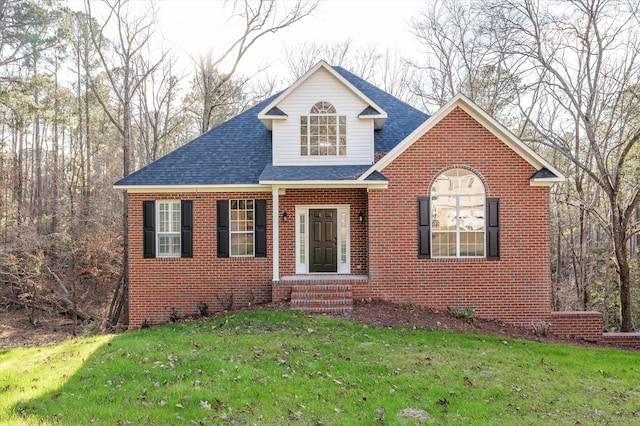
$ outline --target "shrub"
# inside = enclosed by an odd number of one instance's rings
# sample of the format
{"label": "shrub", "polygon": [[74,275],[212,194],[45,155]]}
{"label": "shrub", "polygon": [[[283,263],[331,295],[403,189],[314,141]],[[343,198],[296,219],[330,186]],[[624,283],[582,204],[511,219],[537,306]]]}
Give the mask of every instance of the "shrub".
{"label": "shrub", "polygon": [[464,308],[458,307],[454,308],[448,307],[447,308],[448,313],[454,317],[461,319],[467,322],[472,322],[476,319],[476,314],[474,310],[469,306]]}
{"label": "shrub", "polygon": [[551,323],[541,320],[539,325],[534,324],[532,325],[533,331],[536,336],[543,337],[548,337],[550,332]]}
{"label": "shrub", "polygon": [[173,306],[169,315],[170,321],[173,323],[177,322],[179,318],[179,314],[178,310],[174,307]]}
{"label": "shrub", "polygon": [[203,301],[199,301],[197,305],[198,310],[201,316],[205,317],[209,315],[208,309],[209,307],[207,303]]}
{"label": "shrub", "polygon": [[221,294],[216,295],[216,298],[223,308],[223,309],[228,311],[232,308],[233,304],[233,295],[229,293],[227,293],[220,295]]}

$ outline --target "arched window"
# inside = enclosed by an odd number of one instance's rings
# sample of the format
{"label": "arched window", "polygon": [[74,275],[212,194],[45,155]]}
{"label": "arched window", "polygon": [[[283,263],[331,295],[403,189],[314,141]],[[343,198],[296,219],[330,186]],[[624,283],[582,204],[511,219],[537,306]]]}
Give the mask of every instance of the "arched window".
{"label": "arched window", "polygon": [[300,151],[302,156],[315,156],[346,155],[346,116],[341,116],[337,115],[336,109],[331,103],[322,101],[317,103],[312,107],[308,116],[301,116],[301,149]]}
{"label": "arched window", "polygon": [[485,213],[485,190],[483,182],[477,175],[467,169],[458,168],[445,171],[436,178],[431,188],[430,198],[431,210],[431,257],[485,257],[485,232],[486,228]]}

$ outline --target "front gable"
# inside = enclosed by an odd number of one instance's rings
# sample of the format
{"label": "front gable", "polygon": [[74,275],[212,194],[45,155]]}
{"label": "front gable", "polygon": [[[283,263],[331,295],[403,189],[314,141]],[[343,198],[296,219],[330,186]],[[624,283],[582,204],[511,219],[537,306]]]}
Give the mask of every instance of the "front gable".
{"label": "front gable", "polygon": [[[491,134],[517,157],[532,167],[528,182],[532,186],[550,186],[554,183],[565,181],[564,176],[549,163],[532,150],[509,131],[462,94],[459,94],[450,101],[404,139],[359,178],[365,179],[374,172],[380,173],[419,140],[444,120],[451,116],[452,112],[458,109],[462,111],[476,123]],[[495,153],[496,147],[484,146],[478,139],[476,149],[485,150],[490,156]],[[465,156],[471,158],[470,151],[463,152],[463,146],[458,146],[461,156],[459,163],[466,163],[461,159]],[[456,134],[465,131],[465,123],[458,123],[462,128],[451,130],[455,140]],[[437,141],[433,143],[441,143]]]}
{"label": "front gable", "polygon": [[[387,117],[387,113],[382,108],[356,88],[344,77],[324,62],[320,63],[261,111],[257,116],[267,128],[272,130],[273,150],[273,166],[372,165],[374,156],[374,130],[382,127]],[[322,151],[322,144],[327,136],[331,139],[327,143],[330,147],[328,151]],[[329,112],[317,113],[321,109]]]}

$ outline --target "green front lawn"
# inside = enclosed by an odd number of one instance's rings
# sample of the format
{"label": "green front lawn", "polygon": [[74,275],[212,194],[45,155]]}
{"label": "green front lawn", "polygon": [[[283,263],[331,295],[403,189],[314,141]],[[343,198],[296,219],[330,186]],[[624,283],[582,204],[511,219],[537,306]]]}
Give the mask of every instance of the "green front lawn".
{"label": "green front lawn", "polygon": [[46,347],[0,351],[0,424],[8,424],[293,424],[408,424],[439,423],[482,424],[628,424],[640,421],[640,353],[564,346],[453,332],[395,329],[382,330],[329,317],[303,315],[293,311],[256,311],[229,315],[209,321],[179,324],[115,336],[97,336]]}

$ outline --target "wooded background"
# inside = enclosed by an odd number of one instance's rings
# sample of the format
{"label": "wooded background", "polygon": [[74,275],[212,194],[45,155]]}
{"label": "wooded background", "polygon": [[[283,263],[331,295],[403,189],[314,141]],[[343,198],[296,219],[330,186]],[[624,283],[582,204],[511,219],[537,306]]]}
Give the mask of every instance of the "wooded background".
{"label": "wooded background", "polygon": [[[638,244],[640,191],[640,13],[637,1],[605,0],[539,1],[529,0],[425,1],[422,11],[407,24],[423,49],[410,57],[372,46],[356,47],[352,41],[331,44],[309,43],[289,46],[285,59],[287,75],[270,76],[268,68],[243,76],[237,69],[255,42],[302,21],[323,6],[313,2],[236,1],[230,17],[243,23],[244,31],[219,51],[192,58],[191,70],[185,73],[172,52],[159,49],[157,19],[151,3],[143,12],[126,0],[86,1],[82,11],[72,11],[63,0],[0,0],[0,243],[1,299],[6,309],[21,308],[35,324],[39,311],[54,310],[87,319],[104,318],[109,328],[126,321],[127,269],[126,197],[112,188],[113,182],[156,159],[277,91],[303,74],[320,59],[345,68],[430,114],[461,91],[567,175],[567,182],[553,186],[551,200],[551,269],[554,310],[601,310],[610,329],[629,331],[640,325]],[[103,309],[88,313],[82,308],[92,298],[102,300]]]}

